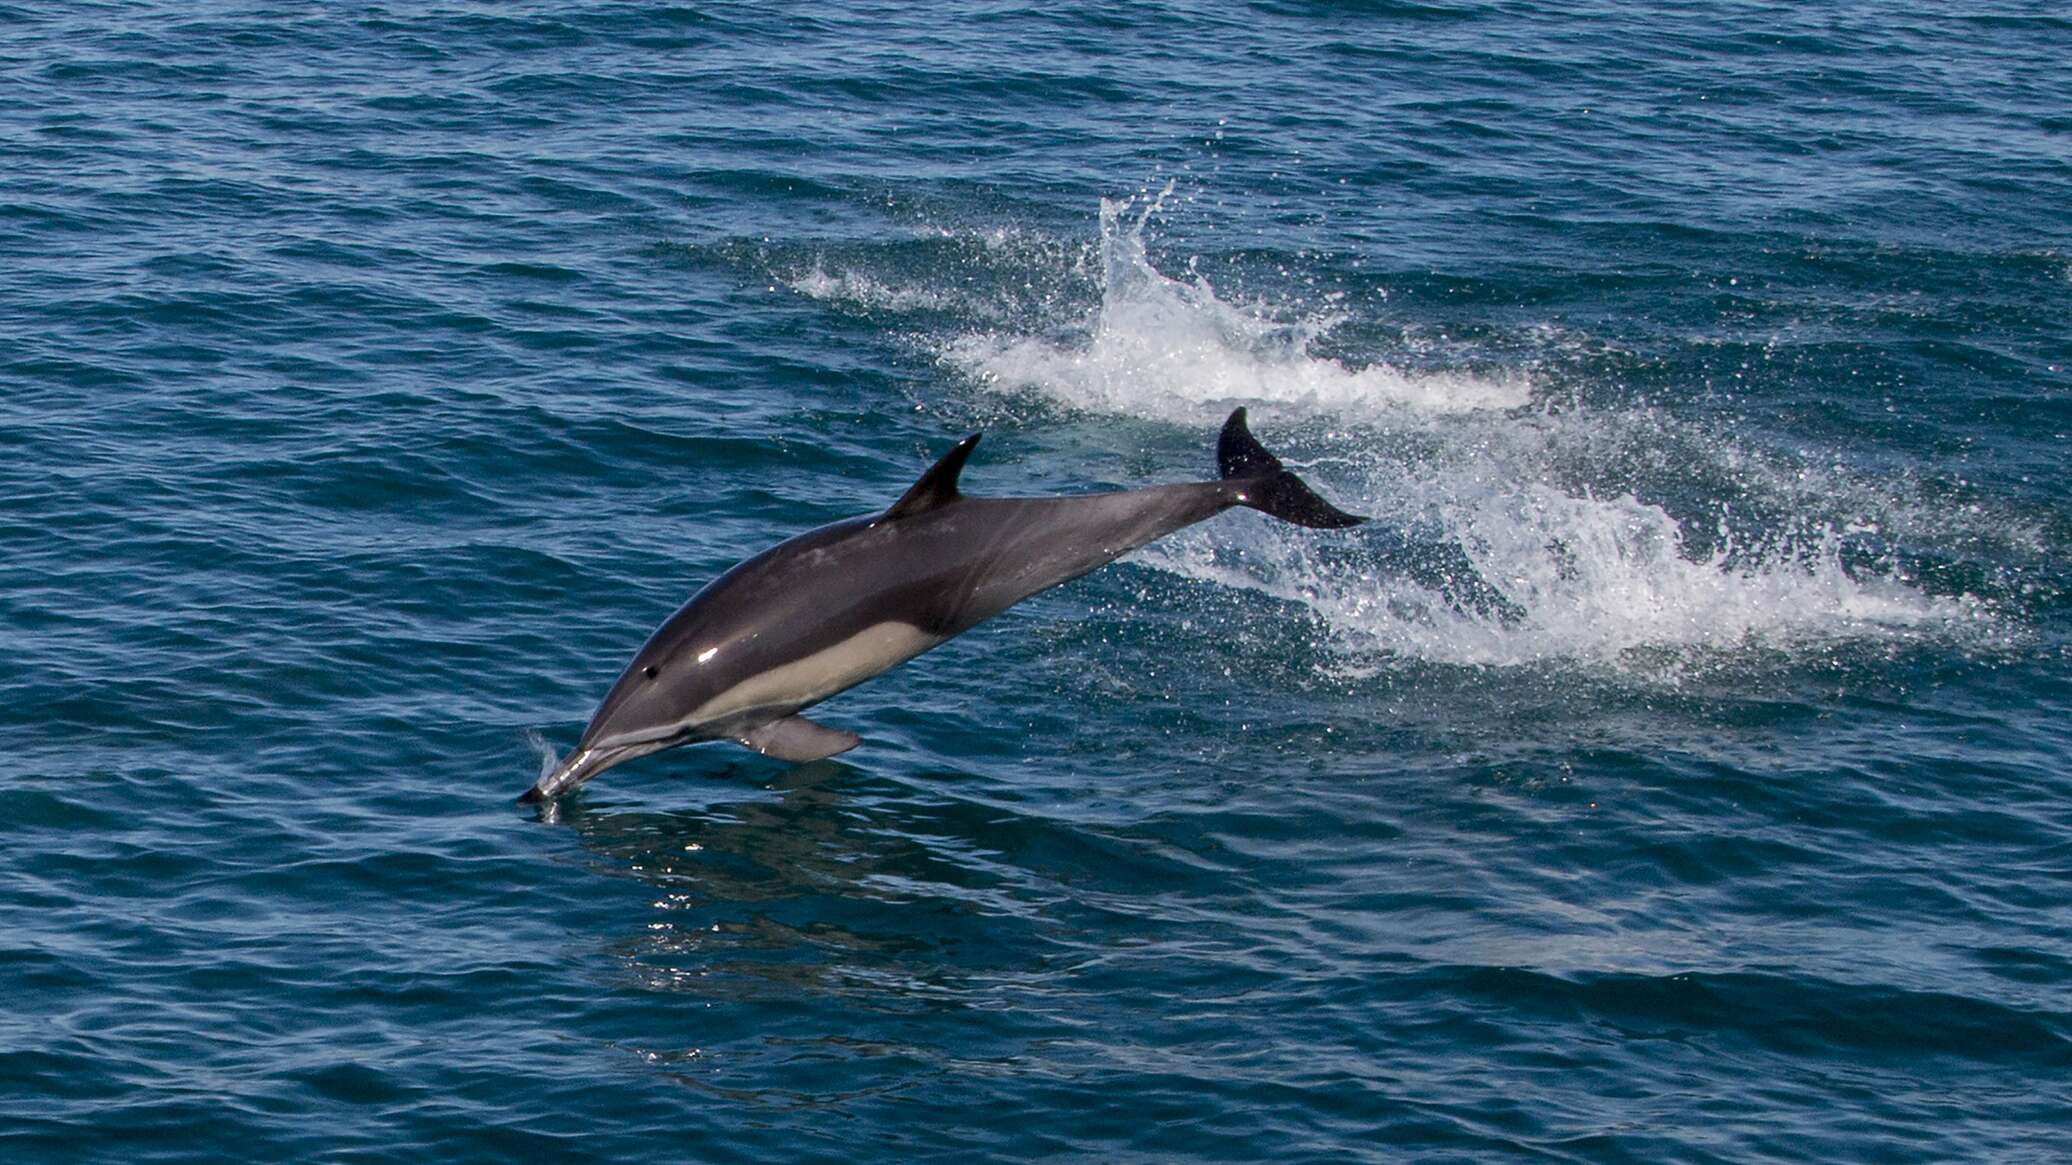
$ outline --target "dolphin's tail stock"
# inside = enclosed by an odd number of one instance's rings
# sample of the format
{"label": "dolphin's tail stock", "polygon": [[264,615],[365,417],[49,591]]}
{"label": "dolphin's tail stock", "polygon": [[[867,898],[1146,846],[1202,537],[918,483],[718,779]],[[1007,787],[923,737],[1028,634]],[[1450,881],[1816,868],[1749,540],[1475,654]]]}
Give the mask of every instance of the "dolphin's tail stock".
{"label": "dolphin's tail stock", "polygon": [[1343,528],[1363,523],[1369,518],[1344,512],[1327,502],[1260,444],[1246,426],[1246,408],[1240,407],[1230,415],[1219,437],[1217,455],[1221,478],[1241,488],[1234,495],[1236,502],[1288,522],[1311,528]]}

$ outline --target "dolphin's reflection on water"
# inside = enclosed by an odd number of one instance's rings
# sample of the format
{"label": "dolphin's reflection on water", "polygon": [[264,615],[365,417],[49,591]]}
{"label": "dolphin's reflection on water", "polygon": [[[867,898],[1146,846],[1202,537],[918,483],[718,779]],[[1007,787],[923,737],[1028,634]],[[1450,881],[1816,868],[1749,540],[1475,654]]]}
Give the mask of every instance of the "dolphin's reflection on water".
{"label": "dolphin's reflection on water", "polygon": [[968,983],[1036,973],[1060,949],[1040,906],[1059,892],[1037,873],[1005,864],[986,838],[1001,827],[1002,811],[860,777],[852,766],[826,760],[797,767],[751,795],[733,784],[717,785],[720,795],[698,807],[634,811],[575,802],[547,808],[540,816],[572,829],[600,868],[653,886],[652,911],[612,951],[638,984],[649,989],[740,999],[836,994],[877,1009],[955,1004]]}
{"label": "dolphin's reflection on water", "polygon": [[[1035,826],[1010,811],[945,796],[927,786],[957,782],[959,774],[936,774],[911,786],[874,777],[846,764],[824,760],[796,768],[761,786],[705,781],[707,799],[685,808],[687,782],[671,782],[669,810],[591,804],[581,797],[542,807],[541,818],[572,830],[595,868],[651,887],[651,909],[606,923],[604,949],[618,973],[597,998],[609,1040],[666,1077],[716,1098],[782,1108],[842,1106],[893,1093],[963,1087],[1024,1060],[1032,1047],[1057,1033],[1053,1009],[1090,953],[1071,932],[1065,885],[1010,853]],[[670,997],[684,1006],[655,1006]]]}
{"label": "dolphin's reflection on water", "polygon": [[572,830],[593,867],[651,888],[650,907],[596,927],[615,971],[596,998],[599,1032],[664,1075],[712,1096],[777,1106],[839,1105],[886,1093],[957,1098],[951,1108],[983,1103],[984,1080],[1020,1071],[1076,1073],[1150,1000],[1191,989],[1146,972],[1169,952],[1223,943],[1231,871],[1167,837],[1171,821],[1119,827],[1071,820],[1068,805],[1045,810],[968,773],[924,771],[896,779],[832,760],[796,767],[764,785],[737,784],[758,762],[711,780],[671,782],[666,811],[572,798],[540,815]]}

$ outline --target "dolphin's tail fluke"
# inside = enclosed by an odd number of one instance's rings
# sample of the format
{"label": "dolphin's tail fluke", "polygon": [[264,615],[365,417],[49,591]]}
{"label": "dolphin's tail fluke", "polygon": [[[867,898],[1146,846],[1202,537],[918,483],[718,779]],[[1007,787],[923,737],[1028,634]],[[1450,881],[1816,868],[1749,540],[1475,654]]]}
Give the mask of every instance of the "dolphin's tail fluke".
{"label": "dolphin's tail fluke", "polygon": [[1240,407],[1231,414],[1220,434],[1217,453],[1221,478],[1239,487],[1235,501],[1287,522],[1311,528],[1342,528],[1364,523],[1368,518],[1344,512],[1327,502],[1260,444],[1246,426],[1246,410]]}

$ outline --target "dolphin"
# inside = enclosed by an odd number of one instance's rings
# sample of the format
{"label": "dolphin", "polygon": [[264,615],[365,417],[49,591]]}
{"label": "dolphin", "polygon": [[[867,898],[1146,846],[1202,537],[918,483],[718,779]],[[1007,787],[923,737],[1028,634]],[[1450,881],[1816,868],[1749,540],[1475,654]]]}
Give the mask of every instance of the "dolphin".
{"label": "dolphin", "polygon": [[1327,503],[1252,437],[1241,407],[1224,424],[1217,446],[1219,479],[1079,496],[1043,497],[966,497],[957,478],[983,434],[972,433],[947,452],[887,510],[810,530],[738,564],[704,587],[652,634],[605,696],[574,749],[519,798],[523,803],[555,798],[623,762],[679,745],[725,738],[784,761],[804,763],[858,746],[859,736],[806,719],[799,712],[944,643],[1037,593],[1082,575],[1158,538],[1240,505],[1310,528],[1343,528],[1367,521]]}

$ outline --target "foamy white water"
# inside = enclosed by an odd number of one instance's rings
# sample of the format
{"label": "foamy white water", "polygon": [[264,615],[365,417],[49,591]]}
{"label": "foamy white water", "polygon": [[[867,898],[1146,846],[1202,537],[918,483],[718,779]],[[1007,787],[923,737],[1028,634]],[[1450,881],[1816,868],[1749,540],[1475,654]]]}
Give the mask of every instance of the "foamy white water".
{"label": "foamy white water", "polygon": [[1454,374],[1413,374],[1380,364],[1357,368],[1311,354],[1311,343],[1334,323],[1330,317],[1283,322],[1221,299],[1206,279],[1174,280],[1154,269],[1146,254],[1142,229],[1157,203],[1125,222],[1129,204],[1104,200],[1101,204],[1103,295],[1089,338],[1081,342],[1053,337],[992,333],[962,337],[947,346],[947,362],[986,386],[1005,392],[1037,391],[1078,409],[1194,423],[1215,418],[1237,404],[1271,405],[1299,413],[1366,416],[1402,411],[1443,414],[1518,407],[1531,399],[1526,379],[1493,380]]}
{"label": "foamy white water", "polygon": [[[1341,321],[1327,314],[1291,322],[1221,298],[1204,278],[1172,279],[1151,265],[1142,236],[1149,210],[1129,218],[1126,204],[1102,203],[1102,295],[1096,315],[1066,335],[971,334],[946,345],[946,360],[992,391],[1039,394],[1071,408],[1202,427],[1239,405],[1253,407],[1255,428],[1329,495],[1379,520],[1349,544],[1266,524],[1222,523],[1140,551],[1139,560],[1182,575],[1260,591],[1305,606],[1329,629],[1347,667],[1360,669],[1397,656],[1450,664],[1507,666],[1566,660],[1628,668],[1643,654],[1656,672],[1663,648],[1682,656],[1949,632],[1989,621],[1982,603],[1926,593],[1890,566],[1851,564],[1849,516],[1772,458],[1747,456],[1727,439],[1681,432],[1675,419],[1655,411],[1536,407],[1529,377],[1407,372],[1378,362],[1359,367],[1313,353],[1313,342]],[[1733,531],[1723,499],[1695,533],[1662,502],[1610,485],[1631,460],[1689,467],[1691,479],[1730,479],[1793,510],[1784,529]]]}

